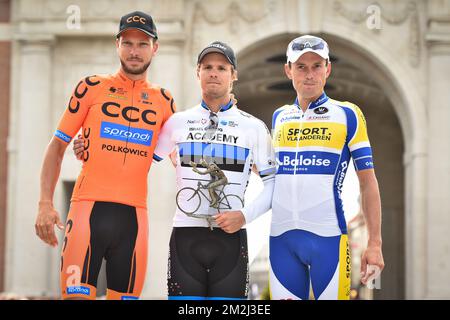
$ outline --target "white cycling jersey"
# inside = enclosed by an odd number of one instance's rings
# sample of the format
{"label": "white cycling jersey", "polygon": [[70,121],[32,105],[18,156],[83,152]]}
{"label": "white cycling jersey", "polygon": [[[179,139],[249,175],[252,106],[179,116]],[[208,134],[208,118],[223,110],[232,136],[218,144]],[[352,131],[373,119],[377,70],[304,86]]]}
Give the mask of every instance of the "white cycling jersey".
{"label": "white cycling jersey", "polygon": [[276,153],[277,169],[272,205],[272,217],[271,236],[278,236],[289,230],[300,229],[312,232],[318,235],[329,237],[348,233],[342,205],[341,190],[350,159],[353,158],[356,171],[373,168],[372,151],[368,138],[365,119],[361,111],[355,104],[329,99],[324,92],[317,100],[311,103],[304,113],[299,106],[297,100],[294,104],[281,107],[274,112],[273,119],[274,148]]}
{"label": "white cycling jersey", "polygon": [[[173,114],[165,124],[160,133],[154,156],[154,161],[160,161],[175,149],[177,155],[176,160],[177,193],[184,188],[192,188],[192,190],[181,193],[178,199],[178,203],[188,209],[196,209],[188,206],[196,206],[198,202],[189,200],[190,195],[198,188],[198,184],[207,185],[211,178],[209,174],[201,175],[193,171],[190,162],[199,163],[202,158],[208,163],[214,161],[227,177],[228,183],[219,196],[228,195],[234,195],[243,200],[245,192],[253,165],[257,167],[258,171],[266,186],[257,199],[243,208],[239,200],[235,196],[227,197],[233,210],[242,210],[247,223],[270,209],[270,201],[261,201],[272,197],[275,169],[275,160],[269,131],[262,121],[247,113],[240,110],[230,102],[217,113],[218,119],[218,125],[213,135],[208,134],[207,128],[210,123],[211,112],[204,102],[190,109]],[[177,207],[173,227],[207,227],[209,223],[204,219],[189,217]],[[217,209],[210,207],[208,190],[202,188],[201,205],[195,214],[203,214],[214,215],[218,213]],[[207,170],[199,165],[196,167],[201,171]]]}

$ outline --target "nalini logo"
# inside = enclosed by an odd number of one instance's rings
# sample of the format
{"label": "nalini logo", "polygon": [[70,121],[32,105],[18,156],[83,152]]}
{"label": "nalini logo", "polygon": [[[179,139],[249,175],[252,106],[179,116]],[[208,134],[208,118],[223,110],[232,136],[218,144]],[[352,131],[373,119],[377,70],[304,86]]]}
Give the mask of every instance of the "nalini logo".
{"label": "nalini logo", "polygon": [[328,108],[324,107],[319,107],[315,109],[314,108],[314,113],[316,114],[320,114],[319,115],[327,113],[329,111]]}
{"label": "nalini logo", "polygon": [[90,295],[90,288],[82,286],[72,286],[67,288],[67,294],[75,294]]}
{"label": "nalini logo", "polygon": [[299,115],[291,115],[293,116],[289,116],[281,118],[280,123],[284,123],[284,122],[293,120],[297,120],[301,118]]}
{"label": "nalini logo", "polygon": [[137,128],[130,127],[114,123],[106,122],[102,122],[101,127],[101,138],[113,139],[116,140],[148,146],[150,147],[153,135],[153,130],[148,130]]}
{"label": "nalini logo", "polygon": [[139,300],[139,299],[138,297],[130,296],[123,296],[122,295],[121,300]]}

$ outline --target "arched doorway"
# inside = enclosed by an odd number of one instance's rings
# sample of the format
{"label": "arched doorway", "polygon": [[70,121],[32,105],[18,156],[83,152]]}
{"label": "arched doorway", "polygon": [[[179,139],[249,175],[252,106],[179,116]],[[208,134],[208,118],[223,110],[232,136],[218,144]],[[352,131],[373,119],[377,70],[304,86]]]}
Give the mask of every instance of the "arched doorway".
{"label": "arched doorway", "polygon": [[[328,95],[334,99],[344,101],[350,101],[358,105],[365,114],[372,146],[382,200],[383,220],[382,230],[383,236],[383,252],[386,266],[381,279],[381,290],[374,290],[373,297],[379,299],[401,299],[405,297],[405,184],[403,157],[405,147],[404,136],[392,98],[385,89],[388,84],[381,81],[383,70],[367,55],[353,44],[335,36],[318,34],[327,40],[331,50],[332,72],[325,89]],[[295,97],[295,93],[290,82],[284,74],[285,52],[287,44],[298,35],[285,33],[261,40],[245,48],[238,53],[239,79],[235,86],[235,92],[241,108],[263,120],[270,128],[272,112],[279,106],[292,103]]]}

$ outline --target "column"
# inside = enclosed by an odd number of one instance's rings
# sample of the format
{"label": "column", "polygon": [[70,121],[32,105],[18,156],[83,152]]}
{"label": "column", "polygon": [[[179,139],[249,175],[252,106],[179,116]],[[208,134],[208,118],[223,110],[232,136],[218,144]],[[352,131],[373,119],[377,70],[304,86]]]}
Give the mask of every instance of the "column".
{"label": "column", "polygon": [[0,1],[0,89],[0,113],[2,116],[0,119],[0,292],[4,291],[4,278],[5,274],[4,270],[5,262],[6,240],[7,194],[7,173],[8,168],[7,139],[9,132],[10,93],[10,84],[11,74],[10,70],[11,60],[11,48],[10,21],[10,1]]}
{"label": "column", "polygon": [[427,246],[428,256],[416,258],[421,259],[426,259],[428,265],[427,298],[450,299],[450,288],[448,279],[450,272],[450,239],[449,235],[450,227],[450,138],[450,76],[450,24],[447,20],[450,15],[450,10],[446,13],[441,11],[440,16],[445,15],[447,19],[430,19],[428,32],[426,36],[428,51],[428,68],[429,94],[428,98],[429,130],[428,152],[429,156],[428,175],[428,190],[427,195],[428,201],[427,224]]}
{"label": "column", "polygon": [[426,219],[427,209],[427,176],[428,169],[426,152],[419,149],[411,152],[407,152],[404,157],[405,177],[405,273],[405,299],[424,299],[426,294],[427,282],[427,273],[429,264],[426,258],[427,249],[426,245],[427,237]]}
{"label": "column", "polygon": [[16,159],[14,171],[9,173],[14,187],[10,192],[11,204],[8,211],[8,250],[6,270],[6,291],[27,295],[40,295],[48,293],[53,278],[57,278],[59,267],[50,265],[52,251],[57,250],[46,245],[36,236],[34,226],[37,213],[39,196],[39,179],[43,156],[52,133],[50,121],[51,117],[51,93],[52,65],[51,61],[53,40],[52,36],[40,36],[31,38],[21,39],[18,46],[20,65],[16,83],[18,87],[17,94],[15,116],[16,121],[14,133],[10,138],[12,149]]}

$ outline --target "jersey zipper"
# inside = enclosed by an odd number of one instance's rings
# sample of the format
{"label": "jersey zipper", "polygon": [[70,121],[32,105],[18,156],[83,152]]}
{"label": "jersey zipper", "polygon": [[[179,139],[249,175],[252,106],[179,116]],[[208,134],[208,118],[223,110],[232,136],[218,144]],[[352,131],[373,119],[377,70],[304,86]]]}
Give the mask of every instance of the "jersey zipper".
{"label": "jersey zipper", "polygon": [[[299,135],[296,144],[296,149],[295,156],[296,164],[294,168],[294,177],[293,181],[292,181],[294,185],[291,187],[299,193],[296,194],[300,194],[301,191],[303,191],[304,185],[303,181],[298,179],[297,176],[296,178],[299,165],[299,158],[298,156],[300,151],[299,150],[302,132],[304,125],[304,117],[306,113],[309,109],[310,103],[308,106],[306,110],[304,112],[302,108],[301,109],[300,102],[298,107],[300,111],[301,113],[302,111],[301,117],[299,120]],[[297,206],[293,205],[292,219],[294,219],[294,212],[296,212],[296,207]]]}
{"label": "jersey zipper", "polygon": [[[131,106],[135,107],[134,106],[134,96],[135,82],[137,81],[133,81],[131,96]],[[124,153],[124,160],[123,164],[125,165],[127,154],[128,153]],[[128,126],[128,132],[130,132],[131,122],[132,121],[129,121]],[[128,146],[128,136],[125,143],[125,148],[129,147]],[[130,118],[131,118],[133,110],[130,110]]]}

